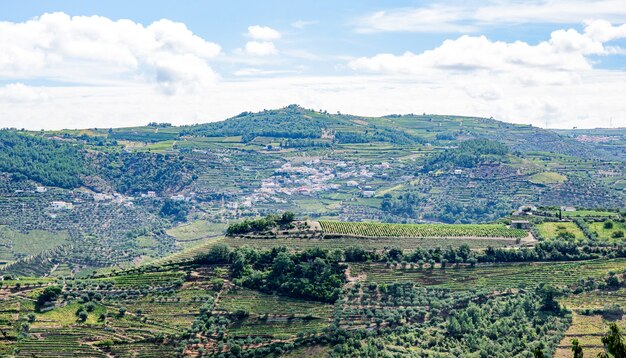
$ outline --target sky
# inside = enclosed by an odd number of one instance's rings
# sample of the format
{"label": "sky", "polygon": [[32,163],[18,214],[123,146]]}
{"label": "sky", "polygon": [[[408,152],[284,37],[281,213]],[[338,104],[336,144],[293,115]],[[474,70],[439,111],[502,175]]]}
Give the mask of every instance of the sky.
{"label": "sky", "polygon": [[257,1],[85,1],[0,1],[0,127],[36,129],[101,128],[143,125],[156,121],[180,125],[222,120],[242,112],[278,108],[295,103],[307,108],[367,116],[416,113],[480,116],[550,128],[626,127],[626,0],[437,1],[289,1],[279,0]]}

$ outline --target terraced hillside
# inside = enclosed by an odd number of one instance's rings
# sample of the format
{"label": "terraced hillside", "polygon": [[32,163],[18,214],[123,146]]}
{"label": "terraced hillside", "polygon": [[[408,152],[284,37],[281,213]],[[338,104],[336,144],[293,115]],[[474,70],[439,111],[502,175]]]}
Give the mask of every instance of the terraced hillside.
{"label": "terraced hillside", "polygon": [[[626,177],[623,134],[621,130],[553,131],[483,118],[436,115],[392,115],[378,118],[327,113],[295,106],[244,114],[219,122],[179,127],[161,123],[129,128],[48,131],[0,130],[0,257],[0,356],[35,357],[77,356],[94,357],[162,356],[291,357],[316,354],[331,357],[390,356],[562,356],[576,337],[588,354],[604,351],[598,342],[612,323],[624,324],[622,292],[626,286]],[[514,219],[524,230],[509,227]]]}
{"label": "terraced hillside", "polygon": [[[209,239],[173,255],[125,270],[106,268],[80,277],[69,272],[56,277],[42,277],[40,272],[24,271],[29,277],[5,274],[0,286],[0,327],[7,335],[0,342],[0,354],[20,357],[105,356],[286,356],[315,351],[330,356],[341,356],[374,346],[377,352],[460,355],[497,350],[503,354],[523,354],[539,346],[547,354],[562,354],[569,338],[578,337],[588,352],[600,351],[596,341],[619,308],[602,306],[602,297],[617,297],[625,285],[626,249],[618,245],[602,246],[580,240],[570,242],[558,235],[528,248],[497,247],[498,240],[515,240],[525,237],[527,231],[508,228],[502,224],[470,225],[421,224],[414,225],[285,220],[292,217],[286,213],[246,222],[249,226],[267,225],[263,230],[239,236]],[[212,232],[202,221],[169,231],[186,241]],[[523,341],[510,340],[510,333],[493,336],[488,349],[484,340],[495,328],[502,332],[525,332]],[[581,323],[581,315],[590,315],[604,323],[592,332]],[[322,232],[314,238],[298,236],[298,230]],[[346,347],[345,341],[367,341],[365,346]],[[470,246],[468,242],[478,240],[485,245]],[[558,302],[549,300],[550,294],[559,297]],[[465,344],[468,339],[479,340],[474,344]],[[435,343],[446,340],[446,347]],[[391,342],[403,342],[398,348]]]}

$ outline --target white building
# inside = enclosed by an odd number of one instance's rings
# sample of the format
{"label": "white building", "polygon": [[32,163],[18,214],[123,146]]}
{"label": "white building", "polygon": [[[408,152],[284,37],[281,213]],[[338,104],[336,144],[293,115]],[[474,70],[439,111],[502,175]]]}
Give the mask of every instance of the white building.
{"label": "white building", "polygon": [[375,195],[375,191],[370,190],[366,190],[362,192],[362,196],[365,198],[373,198]]}
{"label": "white building", "polygon": [[54,210],[69,210],[73,209],[73,204],[71,203],[66,202],[62,201],[53,201],[51,204],[51,208]]}
{"label": "white building", "polygon": [[114,196],[102,193],[95,193],[93,196],[93,197],[95,201],[99,201],[112,200]]}

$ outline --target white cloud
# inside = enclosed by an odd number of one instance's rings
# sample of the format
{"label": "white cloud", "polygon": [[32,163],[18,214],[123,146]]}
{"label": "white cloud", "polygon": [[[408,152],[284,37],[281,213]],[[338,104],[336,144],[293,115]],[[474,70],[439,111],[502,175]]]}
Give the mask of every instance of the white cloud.
{"label": "white cloud", "polygon": [[254,40],[263,41],[271,41],[279,39],[282,35],[276,30],[266,26],[253,25],[248,27],[248,31],[247,35]]}
{"label": "white cloud", "polygon": [[[572,29],[554,31],[548,40],[533,45],[520,41],[512,42],[492,41],[484,36],[462,36],[454,40],[446,40],[439,47],[417,54],[409,52],[400,55],[384,54],[353,59],[347,65],[355,71],[389,76],[411,82],[415,88],[432,88],[433,92],[426,95],[434,101],[447,97],[450,108],[464,108],[465,113],[499,118],[515,122],[526,122],[553,127],[570,127],[575,125],[581,127],[606,126],[606,118],[619,116],[618,108],[626,105],[615,93],[626,93],[626,72],[617,70],[602,70],[594,68],[594,61],[591,56],[599,56],[613,54],[622,50],[604,45],[607,41],[626,38],[626,25],[614,26],[606,21],[597,20],[586,22],[583,33]],[[445,89],[448,94],[441,93],[438,89]]]}
{"label": "white cloud", "polygon": [[313,20],[308,21],[304,20],[297,20],[291,24],[291,26],[298,29],[302,29],[308,26],[314,25],[319,23],[319,21]]}
{"label": "white cloud", "polygon": [[603,19],[616,22],[626,22],[626,3],[622,0],[556,0],[514,1],[492,1],[483,2],[480,6],[468,1],[465,5],[452,5],[446,2],[422,7],[399,8],[375,12],[357,19],[355,25],[357,32],[364,33],[389,32],[473,32],[484,26],[501,24],[532,23],[579,23],[589,19]]}
{"label": "white cloud", "polygon": [[553,31],[549,40],[533,45],[520,41],[510,43],[499,41],[492,41],[483,36],[462,36],[454,40],[446,40],[437,48],[418,54],[407,52],[402,55],[383,54],[355,59],[349,62],[349,67],[356,70],[378,73],[426,75],[434,70],[446,72],[457,71],[486,71],[493,75],[503,75],[515,77],[522,81],[534,77],[543,82],[575,77],[576,71],[592,69],[592,62],[587,56],[592,55],[607,55],[613,51],[606,48],[601,40],[609,40],[626,37],[626,31],[621,31],[625,26],[614,26],[604,21],[587,22],[583,34],[573,29]]}
{"label": "white cloud", "polygon": [[189,54],[183,55],[178,55],[164,54],[155,59],[153,64],[156,74],[156,79],[159,86],[164,93],[171,94],[189,92],[196,92],[207,85],[216,81],[218,76],[209,67],[203,60],[195,56]]}
{"label": "white cloud", "polygon": [[48,13],[22,23],[0,22],[0,78],[19,80],[42,79],[85,84],[104,84],[138,82],[152,82],[171,93],[173,89],[187,88],[204,86],[215,77],[206,61],[219,55],[220,46],[196,36],[183,24],[165,20],[156,21],[147,27],[129,20],[114,21],[102,16],[69,16],[63,13]]}
{"label": "white cloud", "polygon": [[246,43],[245,48],[245,52],[250,55],[261,56],[274,55],[278,53],[278,52],[275,46],[272,42],[260,41],[251,41]]}
{"label": "white cloud", "polygon": [[234,72],[235,77],[236,76],[259,76],[278,75],[292,73],[298,72],[294,70],[264,70],[256,68],[244,68]]}
{"label": "white cloud", "polygon": [[425,8],[408,8],[380,11],[374,13],[361,18],[357,22],[357,32],[363,33],[386,32],[399,32],[403,31],[418,32],[471,32],[475,30],[475,27],[464,24],[456,23],[462,19],[466,11],[462,8],[456,7],[447,7],[437,5]]}
{"label": "white cloud", "polygon": [[278,53],[273,41],[281,38],[281,34],[276,30],[266,26],[253,25],[248,27],[248,31],[247,36],[253,39],[245,44],[244,51],[247,54],[255,56],[263,56],[274,55]]}
{"label": "white cloud", "polygon": [[47,101],[49,98],[48,94],[46,90],[42,88],[33,87],[25,85],[22,83],[11,83],[0,88],[0,102],[5,101],[8,103],[23,102],[38,102]]}
{"label": "white cloud", "polygon": [[606,42],[617,39],[622,38],[626,38],[626,24],[622,24],[621,26],[613,26],[609,21],[603,20],[597,20],[593,21],[586,21],[585,32],[587,36],[595,41],[602,42]]}
{"label": "white cloud", "polygon": [[496,1],[481,7],[476,7],[473,18],[478,21],[486,24],[495,23],[579,23],[588,19],[605,19],[610,21],[621,22],[626,21],[626,2],[619,0],[537,0],[533,1]]}

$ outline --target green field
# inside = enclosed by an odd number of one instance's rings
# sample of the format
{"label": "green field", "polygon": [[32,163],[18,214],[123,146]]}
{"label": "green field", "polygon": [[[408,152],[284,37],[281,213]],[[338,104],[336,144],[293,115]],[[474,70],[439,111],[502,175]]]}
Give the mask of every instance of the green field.
{"label": "green field", "polygon": [[166,231],[167,234],[173,236],[179,241],[192,241],[211,236],[217,236],[223,234],[226,225],[222,224],[214,224],[204,220],[197,220],[192,222],[177,226]]}
{"label": "green field", "polygon": [[567,180],[566,176],[556,172],[543,172],[532,175],[529,179],[530,182],[536,184],[559,184],[563,183]]}
{"label": "green field", "polygon": [[613,224],[613,228],[609,229],[604,227],[605,222],[594,222],[589,224],[591,230],[597,233],[599,238],[607,240],[618,240],[623,241],[625,237],[619,238],[614,238],[613,235],[621,230],[626,236],[626,224],[618,221],[611,221]]}
{"label": "green field", "polygon": [[585,235],[581,230],[575,223],[571,222],[545,222],[537,225],[538,230],[542,237],[546,239],[556,239],[560,234],[565,233],[573,234],[576,241],[581,241],[585,240]]}
{"label": "green field", "polygon": [[[578,210],[574,211],[562,211],[561,214],[564,217],[572,218],[583,217],[599,218],[612,217],[616,217],[619,213],[609,211],[593,210]],[[558,211],[553,211],[554,214],[558,214]]]}
{"label": "green field", "polygon": [[[72,303],[65,306],[57,308],[53,310],[36,314],[36,320],[33,324],[32,327],[43,328],[53,326],[68,326],[77,324],[77,317],[75,313],[82,305],[78,303]],[[89,312],[87,319],[83,324],[103,326],[105,322],[98,321],[98,317],[102,314],[105,314],[107,311],[106,307],[102,305],[96,305],[96,308],[91,312]]]}

